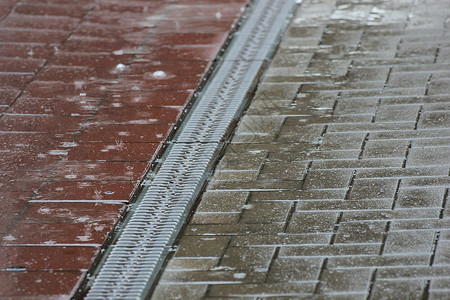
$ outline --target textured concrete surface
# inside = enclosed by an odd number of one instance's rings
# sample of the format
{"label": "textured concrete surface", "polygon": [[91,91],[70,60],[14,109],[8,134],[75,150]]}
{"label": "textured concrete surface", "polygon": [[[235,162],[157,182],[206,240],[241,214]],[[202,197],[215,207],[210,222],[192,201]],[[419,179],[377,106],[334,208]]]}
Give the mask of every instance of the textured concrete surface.
{"label": "textured concrete surface", "polygon": [[239,18],[248,0],[72,0],[1,0],[0,5],[0,280],[0,297],[69,298],[90,266],[122,212],[126,208],[169,134]]}
{"label": "textured concrete surface", "polygon": [[153,299],[223,299],[234,298],[257,299],[450,299],[450,226],[448,198],[450,155],[450,35],[448,31],[450,4],[446,0],[412,1],[304,0],[297,12],[249,107],[225,152],[153,293]]}

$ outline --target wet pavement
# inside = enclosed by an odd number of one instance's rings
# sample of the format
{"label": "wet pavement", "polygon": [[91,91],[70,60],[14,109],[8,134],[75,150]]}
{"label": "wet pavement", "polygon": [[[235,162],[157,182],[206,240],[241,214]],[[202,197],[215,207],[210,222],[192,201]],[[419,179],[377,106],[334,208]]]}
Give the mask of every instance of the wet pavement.
{"label": "wet pavement", "polygon": [[140,183],[198,87],[201,83],[247,4],[248,0],[108,1],[83,0],[79,1],[29,1],[7,0],[0,4],[0,232],[2,236],[0,247],[0,297],[67,298],[74,293],[115,224],[138,189]]}
{"label": "wet pavement", "polygon": [[223,155],[155,288],[152,299],[450,299],[450,230],[448,199],[450,180],[450,75],[449,37],[450,5],[446,0],[416,1],[342,1],[304,0],[300,6],[233,137]]}

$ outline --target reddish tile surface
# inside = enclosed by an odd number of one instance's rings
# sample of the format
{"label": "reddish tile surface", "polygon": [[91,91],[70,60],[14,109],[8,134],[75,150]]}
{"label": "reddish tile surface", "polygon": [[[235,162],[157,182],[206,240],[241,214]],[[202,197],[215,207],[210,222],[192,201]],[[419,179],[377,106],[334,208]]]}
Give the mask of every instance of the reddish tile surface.
{"label": "reddish tile surface", "polygon": [[125,91],[115,90],[111,95],[111,96],[107,98],[103,104],[103,107],[163,107],[184,106],[187,102],[193,93],[193,90],[187,91],[138,91]]}
{"label": "reddish tile surface", "polygon": [[115,142],[109,143],[80,143],[70,151],[67,157],[69,161],[79,160],[80,161],[140,161],[147,162],[155,155],[159,148],[159,143],[124,143],[119,137]]}
{"label": "reddish tile surface", "polygon": [[126,205],[132,198],[146,172],[204,76],[207,72],[248,0],[150,1],[41,0],[37,1],[4,0],[0,6],[0,232],[0,290],[3,297],[29,297],[39,299],[66,298],[73,293]]}
{"label": "reddish tile surface", "polygon": [[[27,203],[34,193],[31,191],[7,191],[7,187],[6,189],[5,186],[2,186],[2,191],[0,194],[0,211],[8,213],[18,213],[25,209]],[[7,221],[10,223],[5,223],[2,225],[6,227],[12,224],[10,219]],[[2,221],[5,222],[3,219],[2,217]]]}
{"label": "reddish tile surface", "polygon": [[40,272],[6,271],[0,271],[0,288],[3,297],[37,297],[34,299],[61,299],[61,297],[67,297],[71,295],[75,286],[84,274],[79,271],[64,271],[54,272],[52,271]]}
{"label": "reddish tile surface", "polygon": [[40,190],[35,199],[40,201],[71,200],[77,200],[108,201],[118,201],[127,202],[132,196],[138,182],[139,181],[55,181],[46,183]]}
{"label": "reddish tile surface", "polygon": [[[1,245],[65,245],[69,244],[76,245],[81,245],[86,244],[100,246],[105,240],[107,236],[112,229],[114,224],[113,222],[106,223],[100,222],[94,223],[75,223],[71,224],[65,223],[58,224],[36,223],[19,223],[14,225],[2,239]],[[76,268],[77,266],[72,267]]]}
{"label": "reddish tile surface", "polygon": [[70,162],[64,161],[58,165],[54,172],[52,178],[56,180],[83,181],[134,181],[142,179],[143,176],[147,170],[149,164],[145,162]]}
{"label": "reddish tile surface", "polygon": [[123,205],[119,204],[91,203],[70,203],[66,202],[62,203],[52,202],[45,203],[39,202],[35,202],[30,204],[26,211],[22,216],[21,223],[57,224],[61,224],[65,223],[70,224],[77,224],[81,223],[88,224],[106,223],[117,218],[122,211]]}
{"label": "reddish tile surface", "polygon": [[107,124],[103,125],[91,125],[84,131],[82,137],[78,140],[81,142],[106,142],[113,143],[121,141],[125,143],[130,142],[142,142],[149,143],[162,142],[168,134],[172,127],[171,125],[159,124]]}
{"label": "reddish tile surface", "polygon": [[93,123],[97,125],[107,124],[109,123],[114,124],[170,124],[175,122],[183,109],[176,107],[152,107],[145,109],[138,107],[119,107],[117,108],[100,108],[93,120]]}
{"label": "reddish tile surface", "polygon": [[6,269],[23,268],[29,271],[56,270],[70,270],[74,265],[78,265],[82,269],[88,269],[92,262],[92,257],[98,253],[98,248],[94,247],[86,247],[80,246],[76,247],[54,246],[36,246],[32,247],[24,246],[8,246],[4,247],[0,247],[0,269]]}

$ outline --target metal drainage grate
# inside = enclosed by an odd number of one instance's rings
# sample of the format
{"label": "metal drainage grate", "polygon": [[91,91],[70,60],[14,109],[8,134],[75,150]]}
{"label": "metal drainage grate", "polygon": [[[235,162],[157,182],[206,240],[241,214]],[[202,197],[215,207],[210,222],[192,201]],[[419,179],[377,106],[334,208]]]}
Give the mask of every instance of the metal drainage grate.
{"label": "metal drainage grate", "polygon": [[292,0],[261,0],[254,2],[246,19],[224,55],[222,61],[192,108],[185,121],[169,147],[156,174],[148,180],[148,185],[136,203],[136,207],[120,233],[116,243],[110,246],[105,260],[100,264],[86,299],[142,299],[148,294],[163,262],[187,216],[206,179],[207,174],[228,130],[234,120],[239,116],[247,97],[254,87],[258,74],[264,62],[277,46],[280,37],[298,1]]}

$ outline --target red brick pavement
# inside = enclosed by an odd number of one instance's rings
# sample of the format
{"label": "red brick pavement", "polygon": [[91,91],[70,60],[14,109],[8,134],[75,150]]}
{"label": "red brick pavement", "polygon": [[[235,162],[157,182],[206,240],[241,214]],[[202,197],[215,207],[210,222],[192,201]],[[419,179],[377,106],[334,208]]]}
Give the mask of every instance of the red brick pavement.
{"label": "red brick pavement", "polygon": [[176,1],[110,0],[3,0],[0,6],[0,230],[2,237],[0,248],[0,296],[34,296],[47,298],[71,295],[84,275],[145,174],[162,145],[227,38],[248,0],[180,0]]}

